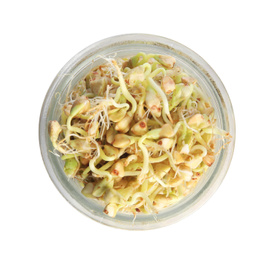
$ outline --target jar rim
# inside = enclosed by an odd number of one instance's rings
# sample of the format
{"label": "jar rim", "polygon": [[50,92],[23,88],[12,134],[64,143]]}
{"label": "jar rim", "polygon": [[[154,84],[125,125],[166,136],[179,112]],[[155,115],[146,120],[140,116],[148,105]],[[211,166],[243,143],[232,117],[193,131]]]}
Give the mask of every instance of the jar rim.
{"label": "jar rim", "polygon": [[[151,229],[165,226],[173,223],[189,215],[204,204],[210,198],[220,185],[225,176],[230,165],[234,150],[235,140],[235,120],[232,105],[228,94],[222,82],[212,68],[203,58],[187,47],[177,42],[164,37],[148,34],[124,34],[110,37],[99,41],[90,45],[78,53],[64,65],[53,81],[45,97],[41,110],[39,125],[39,139],[41,152],[44,163],[50,177],[57,188],[67,201],[78,210],[87,216],[101,223],[114,227],[126,229]],[[175,53],[179,58],[189,62],[205,75],[204,77],[212,83],[220,99],[224,102],[223,106],[229,125],[229,129],[233,137],[231,142],[227,149],[227,153],[225,153],[224,165],[221,165],[220,172],[213,176],[205,186],[190,203],[186,208],[179,210],[170,216],[166,216],[158,222],[150,221],[147,223],[142,223],[133,224],[132,221],[118,221],[109,217],[103,217],[101,212],[88,210],[80,201],[81,197],[74,193],[69,189],[67,189],[57,176],[55,167],[53,166],[49,152],[49,143],[47,143],[47,126],[49,114],[50,104],[55,93],[62,81],[62,77],[59,75],[64,75],[78,68],[89,58],[105,50],[120,46],[128,46],[134,44],[146,45],[161,48],[171,53]]]}

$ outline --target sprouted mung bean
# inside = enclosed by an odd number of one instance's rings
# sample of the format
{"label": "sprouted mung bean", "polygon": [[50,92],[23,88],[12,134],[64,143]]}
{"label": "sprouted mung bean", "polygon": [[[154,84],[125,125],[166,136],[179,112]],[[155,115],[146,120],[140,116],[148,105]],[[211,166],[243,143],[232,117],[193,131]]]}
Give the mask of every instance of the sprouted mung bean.
{"label": "sprouted mung bean", "polygon": [[216,126],[215,112],[208,98],[200,88],[196,80],[175,64],[175,59],[170,56],[151,54],[139,53],[131,58],[113,59],[107,59],[106,63],[92,69],[73,89],[67,96],[61,111],[60,121],[49,121],[49,135],[54,148],[62,154],[61,159],[65,161],[64,172],[70,178],[74,178],[83,186],[82,193],[86,197],[103,201],[105,205],[104,213],[114,218],[118,211],[127,212],[157,213],[158,211],[175,203],[191,192],[198,182],[200,178],[214,162],[216,154],[215,149],[216,141],[221,138],[224,144],[222,148],[231,140],[230,134]]}

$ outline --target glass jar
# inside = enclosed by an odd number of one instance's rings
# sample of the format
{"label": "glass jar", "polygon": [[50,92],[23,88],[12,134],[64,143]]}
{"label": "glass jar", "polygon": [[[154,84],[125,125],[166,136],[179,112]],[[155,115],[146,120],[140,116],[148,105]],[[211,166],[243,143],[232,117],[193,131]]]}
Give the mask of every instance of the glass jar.
{"label": "glass jar", "polygon": [[[169,39],[153,35],[139,34],[130,34],[111,37],[95,43],[86,48],[74,56],[60,71],[52,83],[46,95],[41,111],[39,127],[39,137],[42,156],[49,175],[56,187],[68,202],[85,215],[103,224],[118,228],[136,230],[152,229],[165,226],[176,222],[190,214],[204,204],[218,188],[225,176],[231,161],[234,149],[235,137],[235,123],[233,111],[230,99],[223,84],[217,75],[209,65],[198,55],[190,49],[179,43]],[[74,179],[68,179],[63,170],[64,162],[57,156],[50,152],[53,148],[48,135],[48,129],[47,125],[50,120],[59,120],[61,105],[68,91],[95,66],[105,63],[104,57],[123,57],[138,53],[138,52],[155,53],[174,56],[176,60],[176,65],[183,68],[192,76],[197,79],[199,85],[210,99],[215,111],[218,127],[223,129],[230,133],[233,137],[230,144],[225,147],[216,157],[215,162],[202,177],[196,187],[192,192],[176,204],[160,211],[156,216],[141,214],[137,214],[134,222],[134,215],[119,212],[115,218],[112,218],[103,213],[104,205],[98,201],[84,197],[81,193],[81,187]],[[222,146],[222,141],[218,141],[217,147]]]}

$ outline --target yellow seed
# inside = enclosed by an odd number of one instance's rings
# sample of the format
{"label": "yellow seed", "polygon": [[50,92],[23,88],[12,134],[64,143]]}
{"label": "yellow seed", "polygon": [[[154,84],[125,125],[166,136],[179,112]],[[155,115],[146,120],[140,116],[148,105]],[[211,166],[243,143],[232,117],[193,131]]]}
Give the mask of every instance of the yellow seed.
{"label": "yellow seed", "polygon": [[145,119],[140,121],[134,125],[133,126],[131,129],[132,133],[133,133],[138,136],[141,136],[147,133],[148,131],[147,123]]}
{"label": "yellow seed", "polygon": [[192,169],[194,169],[198,167],[202,161],[202,157],[200,156],[195,156],[191,161],[187,162],[185,162],[185,165],[191,168]]}
{"label": "yellow seed", "polygon": [[106,135],[106,141],[111,144],[113,143],[116,133],[116,132],[113,126],[112,126],[107,130]]}
{"label": "yellow seed", "polygon": [[70,114],[70,110],[71,112],[72,105],[64,105],[63,110],[66,116],[68,117]]}
{"label": "yellow seed", "polygon": [[204,122],[204,116],[201,114],[196,114],[190,118],[188,122],[188,125],[191,126],[197,127],[198,126],[202,123]]}
{"label": "yellow seed", "polygon": [[81,156],[80,161],[82,164],[82,165],[86,165],[84,166],[88,165],[90,160],[86,158],[82,157]]}
{"label": "yellow seed", "polygon": [[177,151],[173,151],[173,156],[174,162],[176,165],[184,162],[184,159],[182,155]]}
{"label": "yellow seed", "polygon": [[175,87],[175,83],[171,77],[167,76],[163,77],[163,78],[161,82],[161,87],[166,94],[169,94],[174,91]]}
{"label": "yellow seed", "polygon": [[195,79],[191,77],[187,77],[189,76],[185,77],[182,77],[181,80],[184,85],[187,86],[191,84],[195,84],[196,83],[196,79]]}
{"label": "yellow seed", "polygon": [[125,117],[127,110],[126,108],[121,108],[123,109],[114,109],[108,112],[109,119],[114,122],[118,122],[122,120]]}
{"label": "yellow seed", "polygon": [[184,144],[180,152],[182,154],[189,154],[189,145],[188,144]]}
{"label": "yellow seed", "polygon": [[109,203],[105,208],[103,212],[107,215],[111,217],[115,217],[117,213],[118,209],[118,206],[114,203]]}
{"label": "yellow seed", "polygon": [[137,109],[135,113],[134,118],[136,122],[142,120],[144,118],[145,114],[144,108],[144,104],[138,104]]}
{"label": "yellow seed", "polygon": [[122,189],[126,187],[129,181],[127,179],[123,178],[116,178],[114,184],[114,188],[117,189]]}
{"label": "yellow seed", "polygon": [[56,147],[56,142],[60,133],[62,130],[60,124],[59,125],[58,121],[50,121],[48,124],[48,131],[50,138],[51,141],[54,147]]}
{"label": "yellow seed", "polygon": [[190,181],[186,182],[186,186],[188,190],[188,191],[194,188],[196,185],[198,181],[197,179],[193,180],[191,179]]}
{"label": "yellow seed", "polygon": [[115,130],[120,132],[122,133],[126,133],[130,129],[130,125],[133,118],[133,117],[134,116],[129,113],[126,114],[126,115],[121,121],[117,122],[115,126]]}
{"label": "yellow seed", "polygon": [[208,166],[210,167],[214,162],[215,160],[215,156],[213,152],[209,152],[209,150],[207,154],[203,159],[203,162]]}
{"label": "yellow seed", "polygon": [[167,150],[171,148],[172,148],[172,146],[174,142],[172,139],[168,138],[164,138],[160,139],[158,142],[157,140],[157,144],[161,146],[165,149]]}
{"label": "yellow seed", "polygon": [[169,56],[165,55],[155,55],[154,58],[164,66],[168,68],[173,68],[174,65],[176,61],[174,57]]}
{"label": "yellow seed", "polygon": [[172,170],[169,174],[168,181],[167,180],[167,185],[171,187],[176,187],[183,183],[183,182],[185,178],[185,176],[181,174],[182,175],[178,174],[177,174],[173,171]]}
{"label": "yellow seed", "polygon": [[175,178],[170,180],[167,184],[171,187],[176,187],[183,183],[184,179],[184,178],[178,175],[175,177]]}
{"label": "yellow seed", "polygon": [[152,114],[153,115],[158,118],[159,117],[161,116],[161,111],[162,113],[161,108],[161,104],[160,106],[156,107],[158,106],[154,106],[150,107],[150,110]]}
{"label": "yellow seed", "polygon": [[179,167],[179,168],[181,171],[185,171],[190,172],[188,173],[192,175],[193,174],[191,168],[184,164],[181,164]]}
{"label": "yellow seed", "polygon": [[114,147],[121,148],[125,148],[129,146],[131,142],[130,138],[128,138],[130,137],[124,134],[118,134],[116,135],[115,135],[113,143],[112,143]]}
{"label": "yellow seed", "polygon": [[168,137],[168,138],[173,136],[174,134],[173,127],[172,129],[171,125],[167,124],[164,124],[161,128],[160,134],[159,134],[161,139],[163,137]]}
{"label": "yellow seed", "polygon": [[104,145],[104,153],[108,156],[110,157],[115,156],[113,157],[117,158],[119,151],[118,149],[110,145]]}
{"label": "yellow seed", "polygon": [[181,171],[181,176],[182,174],[185,181],[190,181],[193,174],[192,169],[188,166],[184,164],[181,164],[178,166],[180,171]]}
{"label": "yellow seed", "polygon": [[114,164],[113,165],[111,169],[111,174],[115,176],[122,177],[124,177],[124,165],[123,161],[120,160],[118,161]]}
{"label": "yellow seed", "polygon": [[161,163],[157,163],[159,164],[153,164],[154,174],[160,179],[161,179],[168,173],[171,168],[169,164]]}
{"label": "yellow seed", "polygon": [[177,197],[174,195],[167,196],[166,194],[158,194],[154,199],[154,207],[158,209],[161,209],[166,207],[176,202],[177,201]]}
{"label": "yellow seed", "polygon": [[143,82],[145,78],[144,69],[143,67],[139,66],[137,67],[136,67],[127,72],[126,77],[125,75],[125,79],[129,82],[130,85],[134,85],[135,83],[139,81],[139,82]]}
{"label": "yellow seed", "polygon": [[161,115],[161,104],[159,98],[157,96],[156,92],[151,88],[147,88],[146,95],[146,99],[145,99],[147,106],[150,110],[152,114],[156,117],[160,117]]}

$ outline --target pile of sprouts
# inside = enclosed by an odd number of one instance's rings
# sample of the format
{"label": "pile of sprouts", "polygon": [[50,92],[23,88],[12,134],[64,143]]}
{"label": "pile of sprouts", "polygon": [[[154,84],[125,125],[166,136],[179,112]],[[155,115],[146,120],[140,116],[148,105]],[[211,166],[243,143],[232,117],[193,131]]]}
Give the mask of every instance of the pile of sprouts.
{"label": "pile of sprouts", "polygon": [[175,57],[155,54],[146,54],[141,52],[131,58],[111,59],[99,66],[92,69],[68,94],[62,108],[60,121],[49,121],[49,135],[54,148],[61,154],[61,159],[65,161],[64,172],[70,178],[76,179],[83,188],[81,192],[86,197],[102,201],[105,205],[104,213],[114,218],[118,211],[125,212],[131,212],[136,216],[137,212],[155,214],[160,210],[177,202],[192,191],[201,177],[215,161],[215,145],[218,139],[224,140],[222,148],[230,141],[231,137],[229,133],[216,127],[216,120],[214,114],[214,109],[194,78],[175,65]]}

